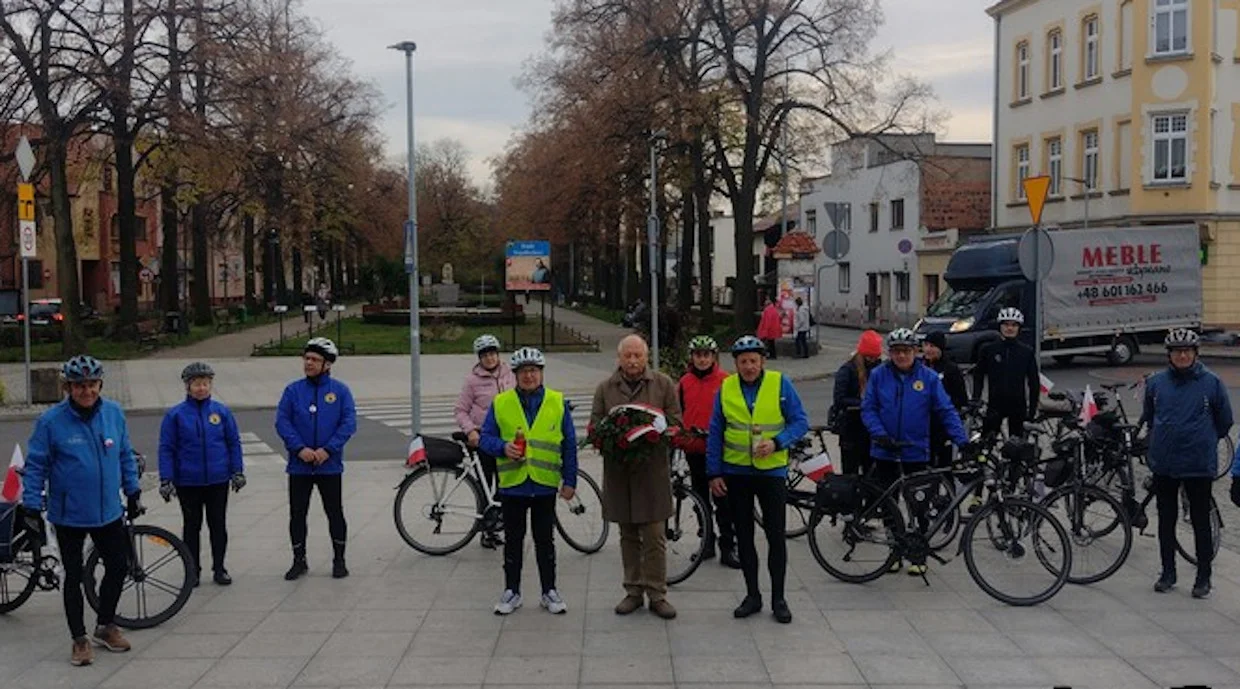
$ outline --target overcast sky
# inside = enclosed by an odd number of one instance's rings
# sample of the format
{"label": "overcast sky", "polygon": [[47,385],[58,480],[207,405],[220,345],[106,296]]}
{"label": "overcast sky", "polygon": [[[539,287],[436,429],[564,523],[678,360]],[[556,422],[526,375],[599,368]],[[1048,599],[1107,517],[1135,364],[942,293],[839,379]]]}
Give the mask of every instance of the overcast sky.
{"label": "overcast sky", "polygon": [[[353,63],[355,74],[376,84],[383,96],[381,127],[392,157],[403,157],[405,146],[405,89],[403,56],[385,47],[405,39],[419,44],[415,59],[415,121],[417,141],[424,142],[444,137],[459,139],[471,154],[471,173],[483,184],[491,177],[488,159],[500,153],[513,132],[525,122],[529,114],[528,98],[514,84],[528,59],[541,51],[550,26],[551,0],[304,0],[304,12],[318,21],[342,55]],[[984,0],[882,0],[886,21],[875,47],[893,49],[898,70],[928,79],[950,116],[945,134],[952,140],[989,141],[991,130],[993,24],[983,9],[991,3]]]}

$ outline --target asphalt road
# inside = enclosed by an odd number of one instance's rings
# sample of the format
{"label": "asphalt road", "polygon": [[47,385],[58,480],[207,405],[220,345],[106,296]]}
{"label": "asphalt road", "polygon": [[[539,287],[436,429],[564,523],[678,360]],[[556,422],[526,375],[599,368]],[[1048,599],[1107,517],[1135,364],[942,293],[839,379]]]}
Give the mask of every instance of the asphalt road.
{"label": "asphalt road", "polygon": [[[1044,373],[1060,388],[1081,389],[1088,383],[1096,387],[1103,382],[1132,381],[1164,364],[1161,356],[1141,356],[1131,366],[1116,368],[1108,367],[1099,360],[1084,359],[1068,367],[1048,366]],[[360,414],[357,433],[348,445],[346,458],[350,461],[398,461],[403,459],[408,438],[396,429]],[[162,413],[133,413],[129,418],[131,441],[136,449],[152,456],[157,453],[158,435]],[[276,453],[282,452],[281,444],[273,426],[274,410],[238,411],[236,415],[241,431],[255,434]],[[832,396],[832,379],[801,382],[797,387],[810,414],[812,423],[825,423]],[[0,462],[4,462],[15,442],[25,444],[33,425],[32,421],[0,421]],[[1220,361],[1210,365],[1224,380],[1232,394],[1233,406],[1240,412],[1240,362]],[[1140,403],[1129,395],[1124,402],[1130,413],[1138,413]],[[363,406],[366,398],[365,390],[354,391]]]}

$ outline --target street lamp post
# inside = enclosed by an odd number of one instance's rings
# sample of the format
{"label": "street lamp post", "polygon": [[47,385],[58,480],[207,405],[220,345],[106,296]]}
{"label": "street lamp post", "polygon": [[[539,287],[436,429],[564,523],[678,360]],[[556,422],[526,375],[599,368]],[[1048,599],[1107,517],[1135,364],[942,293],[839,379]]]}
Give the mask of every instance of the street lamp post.
{"label": "street lamp post", "polygon": [[411,367],[411,432],[414,438],[420,435],[421,399],[419,309],[417,288],[418,276],[416,201],[415,180],[415,152],[413,90],[413,54],[416,50],[416,44],[411,41],[405,41],[388,47],[403,52],[406,58],[407,104],[407,163],[408,167],[407,182],[409,217],[406,228],[406,269],[408,273],[410,316],[409,332],[411,353],[410,361]]}
{"label": "street lamp post", "polygon": [[1082,179],[1071,177],[1063,177],[1067,181],[1074,182],[1081,185],[1082,193],[1084,200],[1084,213],[1083,230],[1089,230],[1090,208],[1090,200],[1093,190],[1093,186],[1090,180]]}
{"label": "street lamp post", "polygon": [[657,271],[659,223],[657,212],[657,155],[659,143],[666,140],[668,133],[664,130],[657,130],[650,133],[650,185],[649,212],[647,228],[647,238],[651,284],[651,303],[650,307],[651,319],[651,344],[653,369],[658,372],[660,364],[659,317],[659,275]]}

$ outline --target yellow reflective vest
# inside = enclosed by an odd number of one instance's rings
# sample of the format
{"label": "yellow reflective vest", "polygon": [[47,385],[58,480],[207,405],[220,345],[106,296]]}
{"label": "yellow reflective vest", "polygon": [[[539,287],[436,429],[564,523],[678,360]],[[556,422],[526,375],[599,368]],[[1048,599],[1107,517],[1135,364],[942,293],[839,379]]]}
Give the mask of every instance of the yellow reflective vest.
{"label": "yellow reflective vest", "polygon": [[764,457],[754,457],[753,445],[762,440],[774,439],[785,427],[780,401],[782,374],[772,371],[765,371],[751,413],[742,392],[739,375],[735,374],[728,376],[723,383],[720,392],[720,401],[725,423],[723,450],[723,462],[739,466],[751,466],[764,471],[788,465],[788,452],[784,448]]}
{"label": "yellow reflective vest", "polygon": [[500,488],[511,488],[521,485],[528,479],[546,487],[557,488],[561,485],[561,447],[563,439],[562,427],[564,412],[564,401],[562,393],[545,388],[542,402],[532,425],[528,423],[516,389],[511,389],[501,393],[494,398],[493,405],[500,438],[507,443],[515,440],[518,430],[522,431],[526,443],[525,458],[521,460],[511,460],[504,456],[497,457],[497,469]]}

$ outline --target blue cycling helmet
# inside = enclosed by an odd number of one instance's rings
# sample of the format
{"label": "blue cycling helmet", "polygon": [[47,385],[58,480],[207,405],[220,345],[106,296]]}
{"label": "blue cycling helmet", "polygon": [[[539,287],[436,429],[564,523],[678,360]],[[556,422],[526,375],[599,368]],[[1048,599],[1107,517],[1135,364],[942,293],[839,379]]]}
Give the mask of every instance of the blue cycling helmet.
{"label": "blue cycling helmet", "polygon": [[104,380],[104,370],[99,361],[89,355],[76,355],[62,365],[62,377],[65,382],[79,382],[97,380]]}
{"label": "blue cycling helmet", "polygon": [[738,338],[732,346],[731,352],[735,358],[743,353],[756,352],[766,355],[766,348],[762,341],[753,335],[745,335]]}

